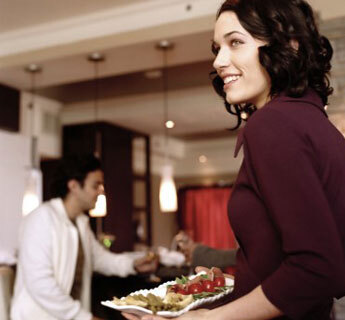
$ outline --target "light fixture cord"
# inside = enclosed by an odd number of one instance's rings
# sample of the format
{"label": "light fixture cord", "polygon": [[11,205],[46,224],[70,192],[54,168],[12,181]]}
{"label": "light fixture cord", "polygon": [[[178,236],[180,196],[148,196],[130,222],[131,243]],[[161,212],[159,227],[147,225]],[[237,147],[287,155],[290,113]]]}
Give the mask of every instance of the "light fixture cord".
{"label": "light fixture cord", "polygon": [[31,96],[31,100],[29,104],[30,116],[31,121],[30,122],[30,132],[29,130],[30,137],[33,137],[34,133],[34,121],[35,121],[34,117],[34,113],[35,95],[35,72],[31,72],[30,76],[31,80],[31,86],[30,90]]}
{"label": "light fixture cord", "polygon": [[167,68],[167,63],[168,65],[167,54],[168,48],[163,48],[163,69],[164,67],[163,74],[163,107],[164,107],[163,111],[163,115],[164,135],[164,146],[165,144],[164,153],[164,157],[165,163],[168,163],[168,152],[169,132],[166,123],[168,120],[168,89]]}
{"label": "light fixture cord", "polygon": [[94,61],[94,116],[96,124],[98,120],[98,107],[99,89],[99,61]]}
{"label": "light fixture cord", "polygon": [[29,104],[30,116],[30,128],[29,133],[31,141],[31,167],[34,168],[38,168],[38,164],[37,147],[37,137],[35,137],[34,129],[35,127],[35,107],[36,85],[36,71],[32,71],[30,75],[31,81],[31,100]]}
{"label": "light fixture cord", "polygon": [[99,61],[95,60],[97,61],[94,61],[94,108],[95,128],[95,150],[94,152],[96,157],[100,159],[102,150],[101,141],[102,137],[101,136],[101,132],[99,131],[98,122],[98,109],[99,89]]}

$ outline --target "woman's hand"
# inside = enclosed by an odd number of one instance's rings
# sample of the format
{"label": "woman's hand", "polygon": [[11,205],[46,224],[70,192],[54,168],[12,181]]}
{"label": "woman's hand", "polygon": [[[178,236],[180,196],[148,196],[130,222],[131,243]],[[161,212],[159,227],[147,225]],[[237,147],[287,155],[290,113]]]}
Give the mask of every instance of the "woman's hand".
{"label": "woman's hand", "polygon": [[[207,319],[207,315],[210,311],[206,309],[198,309],[200,310],[191,311],[184,314],[179,317],[173,319],[176,320],[200,320]],[[125,313],[123,312],[122,314],[126,319],[131,320],[166,320],[166,318],[154,315],[145,315],[141,317],[133,314]]]}

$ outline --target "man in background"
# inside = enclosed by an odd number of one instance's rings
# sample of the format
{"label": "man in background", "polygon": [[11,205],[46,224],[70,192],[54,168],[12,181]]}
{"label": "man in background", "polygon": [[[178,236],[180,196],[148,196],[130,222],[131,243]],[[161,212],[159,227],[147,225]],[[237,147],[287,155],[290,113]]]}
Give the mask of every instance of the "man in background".
{"label": "man in background", "polygon": [[20,234],[20,244],[14,295],[11,310],[11,320],[28,320],[37,319],[41,320],[68,319],[84,320],[99,319],[90,314],[90,303],[91,279],[93,271],[109,275],[115,275],[123,277],[141,272],[147,272],[154,271],[157,267],[158,262],[143,258],[135,260],[130,254],[115,254],[108,251],[98,242],[90,228],[88,215],[83,214],[95,207],[97,197],[102,191],[104,182],[99,160],[90,155],[85,157],[76,156],[62,160],[57,170],[55,179],[52,185],[55,198],[45,203],[25,217]]}

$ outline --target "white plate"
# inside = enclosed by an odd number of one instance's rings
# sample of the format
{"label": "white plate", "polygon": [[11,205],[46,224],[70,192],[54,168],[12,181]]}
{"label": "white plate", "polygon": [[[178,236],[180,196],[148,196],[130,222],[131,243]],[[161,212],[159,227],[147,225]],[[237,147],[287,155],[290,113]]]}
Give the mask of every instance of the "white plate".
{"label": "white plate", "polygon": [[[225,278],[226,282],[226,286],[230,286],[230,288],[223,292],[217,295],[205,298],[199,299],[188,305],[188,306],[181,310],[172,312],[168,311],[160,311],[156,314],[168,318],[178,317],[179,316],[190,310],[198,308],[205,304],[212,303],[216,301],[229,294],[233,290],[234,280],[229,278]],[[102,301],[101,304],[110,308],[120,311],[122,311],[142,316],[146,314],[154,314],[151,310],[141,307],[132,305],[118,306],[109,300],[107,301]],[[131,295],[136,295],[141,294],[145,296],[149,293],[151,293],[162,298],[166,295],[167,287],[168,285],[172,285],[176,283],[175,281],[170,281],[161,285],[156,288],[148,290],[139,290],[130,294]],[[196,276],[191,276],[190,279],[194,278]],[[125,299],[125,296],[120,299]],[[202,272],[197,275],[203,274]]]}

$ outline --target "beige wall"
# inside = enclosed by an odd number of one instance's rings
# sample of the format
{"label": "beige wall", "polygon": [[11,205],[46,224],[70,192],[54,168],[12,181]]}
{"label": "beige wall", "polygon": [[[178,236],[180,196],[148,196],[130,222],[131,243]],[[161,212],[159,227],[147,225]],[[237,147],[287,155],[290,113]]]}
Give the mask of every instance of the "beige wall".
{"label": "beige wall", "polygon": [[156,175],[152,175],[151,181],[152,201],[152,245],[155,247],[160,246],[164,246],[169,248],[172,240],[174,236],[178,231],[177,222],[177,218],[176,213],[161,213],[159,206],[159,194],[160,176]]}
{"label": "beige wall", "polygon": [[16,258],[18,243],[19,228],[22,217],[22,202],[28,175],[28,169],[30,165],[30,139],[20,134],[0,130],[0,150],[1,154],[0,163],[0,174],[1,178],[0,185],[0,201],[1,205],[0,216],[0,264],[13,264]]}

